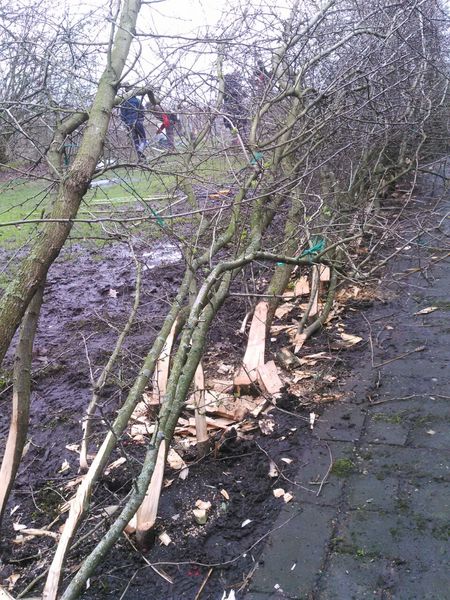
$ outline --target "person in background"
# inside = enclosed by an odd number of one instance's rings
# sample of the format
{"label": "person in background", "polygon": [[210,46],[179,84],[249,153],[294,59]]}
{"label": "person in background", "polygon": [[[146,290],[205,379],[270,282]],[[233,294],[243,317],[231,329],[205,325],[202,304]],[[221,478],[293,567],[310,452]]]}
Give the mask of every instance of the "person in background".
{"label": "person in background", "polygon": [[247,121],[245,113],[245,109],[243,103],[243,93],[240,76],[237,72],[229,74],[225,74],[224,79],[224,95],[223,100],[224,116],[223,118],[224,126],[233,133],[235,129],[242,135],[244,129]]}
{"label": "person in background", "polygon": [[162,134],[165,129],[166,141],[167,146],[171,149],[175,148],[174,138],[175,134],[175,127],[178,120],[176,113],[165,112],[159,104],[151,111],[156,115],[163,120],[156,133],[158,135]]}
{"label": "person in background", "polygon": [[[131,135],[133,142],[139,161],[145,159],[144,150],[147,145],[147,140],[144,125],[144,121],[143,98],[139,99],[137,96],[133,96],[125,101],[120,106],[120,118]],[[125,91],[128,92],[132,88],[129,86],[125,86]]]}

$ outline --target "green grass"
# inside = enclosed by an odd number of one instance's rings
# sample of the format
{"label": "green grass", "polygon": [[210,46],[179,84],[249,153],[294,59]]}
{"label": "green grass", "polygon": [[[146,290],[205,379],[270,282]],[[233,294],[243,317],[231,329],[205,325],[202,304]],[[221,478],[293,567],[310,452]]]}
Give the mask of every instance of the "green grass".
{"label": "green grass", "polygon": [[[77,216],[81,219],[108,217],[119,218],[148,214],[149,207],[158,212],[168,201],[166,197],[172,193],[177,184],[177,175],[184,173],[183,155],[176,155],[162,158],[151,172],[138,169],[116,169],[99,176],[99,179],[115,180],[115,184],[92,188],[86,193]],[[50,182],[43,180],[29,180],[17,178],[11,181],[0,183],[0,246],[8,250],[14,250],[27,245],[38,232],[40,225],[31,223],[6,226],[1,226],[7,223],[30,219],[39,219],[55,191]],[[240,152],[226,160],[224,156],[205,149],[196,155],[188,175],[189,180],[195,185],[206,182],[225,186],[232,180],[231,170],[237,173],[247,165]],[[108,236],[99,224],[75,223],[70,236],[72,240],[94,239],[100,241]],[[145,225],[145,235],[160,235],[159,231],[155,223]],[[121,230],[120,225],[104,224],[108,231]],[[138,212],[143,206],[147,207],[144,213]]]}
{"label": "green grass", "polygon": [[[90,189],[85,196],[78,214],[79,219],[128,216],[142,204],[142,198],[156,210],[162,207],[163,200],[148,200],[154,196],[167,195],[176,183],[174,177],[150,175],[139,171],[131,172],[119,171],[106,174],[102,179],[118,179],[118,184]],[[48,182],[43,180],[35,180],[31,181],[16,179],[13,181],[0,183],[0,225],[30,219],[39,219],[51,198],[52,189]],[[13,250],[27,244],[36,232],[38,224],[23,224],[0,227],[0,246],[9,250]],[[76,238],[106,236],[99,225],[93,225],[78,223],[73,228],[71,236]]]}

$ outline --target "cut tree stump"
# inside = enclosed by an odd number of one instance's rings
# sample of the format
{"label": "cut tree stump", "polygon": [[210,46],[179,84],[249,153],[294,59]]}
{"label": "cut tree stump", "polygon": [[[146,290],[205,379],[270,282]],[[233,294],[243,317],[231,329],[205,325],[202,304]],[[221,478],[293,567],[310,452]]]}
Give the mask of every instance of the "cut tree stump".
{"label": "cut tree stump", "polygon": [[154,536],[154,525],[156,520],[164,473],[166,454],[166,441],[162,440],[159,448],[155,466],[147,492],[142,503],[137,512],[136,525],[136,541],[141,548],[147,548],[152,544]]}
{"label": "cut tree stump", "polygon": [[234,378],[234,386],[239,389],[243,387],[251,385],[258,377],[257,369],[264,364],[267,316],[268,312],[268,302],[262,301],[256,305],[250,328],[246,351],[243,360],[242,364]]}

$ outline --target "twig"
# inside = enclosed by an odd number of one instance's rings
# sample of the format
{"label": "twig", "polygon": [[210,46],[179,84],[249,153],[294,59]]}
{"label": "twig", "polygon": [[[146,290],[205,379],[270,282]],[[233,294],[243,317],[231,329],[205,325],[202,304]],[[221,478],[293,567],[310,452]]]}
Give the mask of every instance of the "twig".
{"label": "twig", "polygon": [[386,403],[392,401],[399,401],[412,399],[412,398],[421,396],[418,394],[414,394],[408,396],[402,397],[388,398],[386,399],[373,402],[370,403],[369,406],[372,406]]}
{"label": "twig", "polygon": [[332,469],[333,465],[334,464],[332,455],[331,450],[328,444],[326,444],[329,454],[330,459],[330,463],[327,471],[324,477],[321,481],[319,487],[316,497],[318,497],[319,496],[326,481]]}
{"label": "twig", "polygon": [[208,572],[199,589],[194,599],[195,600],[199,600],[200,597],[202,592],[205,587],[208,580],[213,570],[213,567],[211,567]]}
{"label": "twig", "polygon": [[149,566],[153,569],[153,571],[170,584],[174,583],[173,579],[168,575],[162,571],[161,571],[154,566],[154,564],[150,563],[143,553],[139,551],[135,544],[132,541],[129,535],[124,531],[123,533],[129,543],[135,552],[137,552],[146,563]]}
{"label": "twig", "polygon": [[410,351],[393,358],[385,361],[376,365],[373,365],[373,368],[379,368],[388,364],[406,357],[414,353],[424,351],[426,348],[426,346],[420,346]]}

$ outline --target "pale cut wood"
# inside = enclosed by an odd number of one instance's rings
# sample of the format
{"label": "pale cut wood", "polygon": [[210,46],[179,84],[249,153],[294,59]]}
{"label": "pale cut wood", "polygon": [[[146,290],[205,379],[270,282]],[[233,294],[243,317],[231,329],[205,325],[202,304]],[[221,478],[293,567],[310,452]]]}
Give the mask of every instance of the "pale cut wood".
{"label": "pale cut wood", "polygon": [[199,363],[195,372],[194,383],[194,390],[195,420],[197,443],[200,445],[207,445],[209,440],[206,419],[205,394],[205,389],[204,374],[201,361]]}
{"label": "pale cut wood", "polygon": [[301,276],[297,282],[296,282],[294,290],[295,296],[301,296],[308,295],[310,292],[310,287],[309,282],[307,276]]}
{"label": "pale cut wood", "polygon": [[325,265],[322,265],[319,267],[320,271],[320,281],[323,282],[329,282],[331,277],[331,273],[329,267]]}
{"label": "pale cut wood", "polygon": [[314,291],[314,295],[312,301],[311,307],[309,313],[309,318],[314,316],[318,314],[319,310],[319,266],[315,265],[313,267],[312,284],[312,288]]}
{"label": "pale cut wood", "polygon": [[307,339],[307,336],[303,333],[298,333],[298,331],[295,335],[294,340],[294,353],[296,353],[302,348],[304,344]]}
{"label": "pale cut wood", "polygon": [[155,466],[147,492],[141,505],[137,512],[136,529],[136,538],[138,543],[141,547],[145,547],[153,529],[156,519],[163,480],[166,455],[166,441],[162,440],[159,448]]}
{"label": "pale cut wood", "polygon": [[258,367],[257,371],[258,373],[258,380],[262,386],[265,392],[269,395],[275,395],[279,393],[283,386],[283,384],[278,374],[277,368],[274,361],[272,360]]}
{"label": "pale cut wood", "polygon": [[171,353],[177,328],[177,321],[175,321],[167,338],[163,348],[159,356],[153,378],[153,383],[152,404],[158,404],[163,403],[167,387],[167,383],[169,375]]}
{"label": "pale cut wood", "polygon": [[268,311],[268,302],[262,301],[257,304],[255,310],[250,328],[247,346],[242,365],[239,370],[234,379],[234,383],[235,387],[239,387],[248,385],[257,380],[258,375],[257,372],[258,367],[264,364],[267,317]]}

